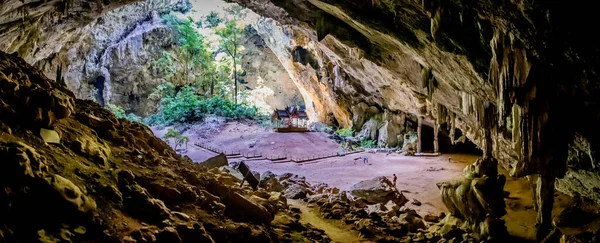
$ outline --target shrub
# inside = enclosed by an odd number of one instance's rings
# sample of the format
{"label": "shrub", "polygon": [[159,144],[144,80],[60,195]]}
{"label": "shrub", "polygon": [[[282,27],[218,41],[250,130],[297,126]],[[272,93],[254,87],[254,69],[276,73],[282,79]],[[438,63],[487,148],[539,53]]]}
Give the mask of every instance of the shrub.
{"label": "shrub", "polygon": [[121,118],[126,119],[133,122],[140,122],[141,124],[142,120],[141,117],[138,116],[132,113],[128,114],[126,114],[125,110],[121,107],[117,105],[109,103],[107,106],[108,110],[112,112],[117,118]]}
{"label": "shrub", "polygon": [[146,119],[146,123],[156,125],[170,125],[176,123],[192,122],[201,120],[208,115],[215,115],[236,120],[245,119],[264,120],[269,118],[265,115],[260,113],[258,108],[254,106],[249,106],[245,104],[236,104],[230,100],[220,97],[214,97],[205,99],[201,99],[193,88],[189,86],[184,86],[180,91],[173,95],[171,91],[172,87],[168,86],[159,86],[154,92],[159,96],[164,95],[161,100],[161,106],[157,114],[152,115]]}
{"label": "shrub", "polygon": [[360,146],[363,148],[375,148],[376,146],[376,141],[374,140],[363,140],[360,142]]}
{"label": "shrub", "polygon": [[261,114],[256,106],[249,106],[246,104],[240,104],[236,105],[233,101],[226,99],[222,97],[213,97],[208,99],[202,100],[196,110],[196,114],[212,114],[218,116],[229,118],[237,120],[242,119],[250,119],[261,120],[265,119],[266,115]]}
{"label": "shrub", "polygon": [[340,128],[342,129],[338,129],[337,132],[340,135],[346,137],[352,136],[353,134],[353,132],[351,128]]}
{"label": "shrub", "polygon": [[199,106],[201,101],[193,88],[189,86],[184,86],[175,96],[169,95],[161,99],[161,106],[157,114],[152,115],[146,119],[147,123],[151,124],[168,125],[178,123],[193,121],[199,118],[195,113],[195,109]]}
{"label": "shrub", "polygon": [[163,137],[164,140],[168,142],[169,139],[173,139],[174,140],[175,148],[176,150],[178,146],[182,146],[184,144],[186,145],[186,149],[185,149],[187,152],[187,144],[189,141],[189,137],[186,136],[182,134],[178,131],[174,129],[170,128],[167,132]]}

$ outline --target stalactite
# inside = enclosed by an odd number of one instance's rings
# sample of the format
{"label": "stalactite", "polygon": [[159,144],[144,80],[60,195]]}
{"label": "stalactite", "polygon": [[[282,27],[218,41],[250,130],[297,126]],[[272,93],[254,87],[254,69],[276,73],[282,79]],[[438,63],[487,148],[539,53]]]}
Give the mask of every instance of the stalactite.
{"label": "stalactite", "polygon": [[451,141],[451,144],[456,144],[455,136],[456,124],[456,118],[454,113],[451,113],[450,124],[450,132],[449,136]]}
{"label": "stalactite", "polygon": [[436,117],[437,120],[440,125],[446,123],[448,120],[449,122],[449,112],[447,108],[441,104],[440,103],[436,103],[437,116]]}
{"label": "stalactite", "polygon": [[469,95],[467,92],[461,91],[461,108],[464,115],[469,114],[470,100]]}
{"label": "stalactite", "polygon": [[527,58],[527,52],[515,38],[511,34],[507,34],[496,28],[491,43],[492,57],[490,65],[489,77],[489,81],[494,89],[497,109],[499,114],[498,119],[500,125],[504,125],[506,118],[510,115],[513,102],[515,101],[511,98],[515,96],[515,91],[522,87],[525,83],[531,69],[531,64]]}
{"label": "stalactite", "polygon": [[492,157],[493,148],[492,146],[493,142],[492,139],[492,135],[497,127],[496,110],[494,106],[488,103],[489,104],[485,104],[479,105],[483,110],[480,116],[480,123],[483,127],[484,133],[484,157]]}
{"label": "stalactite", "polygon": [[521,116],[522,110],[518,105],[514,104],[512,108],[512,122],[513,126],[512,129],[512,133],[513,149],[516,151],[521,151],[523,140],[522,141],[521,130]]}
{"label": "stalactite", "polygon": [[427,90],[427,98],[431,100],[433,93],[438,86],[438,83],[436,79],[433,74],[431,69],[423,67],[421,71],[422,84],[422,88],[426,88]]}

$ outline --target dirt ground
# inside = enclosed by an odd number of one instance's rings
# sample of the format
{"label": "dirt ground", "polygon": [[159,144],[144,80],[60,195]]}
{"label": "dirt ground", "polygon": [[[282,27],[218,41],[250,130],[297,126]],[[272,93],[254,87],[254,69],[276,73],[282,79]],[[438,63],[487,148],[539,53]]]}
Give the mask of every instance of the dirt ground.
{"label": "dirt ground", "polygon": [[[442,211],[447,212],[436,183],[459,178],[464,167],[477,159],[476,155],[454,154],[446,154],[436,157],[412,157],[395,154],[361,152],[356,154],[303,163],[288,162],[276,163],[266,160],[246,160],[245,163],[253,170],[260,172],[270,171],[276,174],[292,173],[307,177],[307,181],[314,183],[326,183],[331,187],[337,187],[343,190],[349,190],[356,183],[379,176],[385,176],[391,179],[394,173],[397,177],[397,187],[410,201],[407,206],[414,209],[421,215],[429,213],[437,214]],[[239,152],[269,156],[280,156],[297,157],[336,153],[341,150],[338,144],[328,138],[327,134],[318,132],[300,133],[277,133],[266,130],[254,125],[235,122],[226,123],[214,122],[213,124],[195,125],[184,128],[183,134],[189,136],[191,141],[187,151],[178,151],[196,161],[203,161],[217,154],[192,145],[194,143],[204,143],[231,152]],[[506,201],[508,214],[504,218],[511,235],[522,239],[533,240],[535,236],[535,221],[536,217],[527,178],[511,178],[501,168],[501,172],[508,176],[505,190],[511,192]],[[572,199],[557,192],[554,212],[556,213],[573,204]],[[167,129],[154,129],[156,136],[162,136]],[[419,206],[411,204],[414,198],[423,204]],[[368,157],[368,163],[363,163],[362,157]],[[230,159],[230,162],[238,162],[242,159]]]}

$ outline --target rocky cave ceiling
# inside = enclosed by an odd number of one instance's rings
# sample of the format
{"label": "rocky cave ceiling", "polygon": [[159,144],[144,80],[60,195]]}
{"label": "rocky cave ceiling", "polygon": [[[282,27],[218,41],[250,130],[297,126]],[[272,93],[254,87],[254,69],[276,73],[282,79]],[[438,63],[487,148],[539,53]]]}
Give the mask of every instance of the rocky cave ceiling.
{"label": "rocky cave ceiling", "polygon": [[[493,155],[516,176],[539,174],[548,177],[565,177],[557,182],[557,188],[573,195],[582,195],[600,203],[596,192],[600,187],[595,153],[600,135],[596,126],[600,120],[598,103],[600,87],[598,77],[599,39],[591,33],[589,25],[596,22],[593,5],[589,1],[576,4],[524,0],[508,1],[364,0],[339,1],[331,0],[233,0],[263,16],[254,26],[299,89],[313,119],[359,128],[377,114],[384,114],[386,124],[394,125],[394,116],[406,113],[411,120],[421,117],[428,126],[446,123],[448,127],[456,127],[482,148],[486,145],[484,131],[490,131]],[[28,62],[49,73],[63,58],[58,56],[78,55],[67,51],[93,33],[88,24],[107,20],[100,17],[108,11],[129,4],[157,10],[162,6],[178,5],[180,1],[148,1],[149,5],[125,1],[36,1],[2,0],[0,10],[0,50],[19,53]],[[590,156],[572,156],[585,153]]]}

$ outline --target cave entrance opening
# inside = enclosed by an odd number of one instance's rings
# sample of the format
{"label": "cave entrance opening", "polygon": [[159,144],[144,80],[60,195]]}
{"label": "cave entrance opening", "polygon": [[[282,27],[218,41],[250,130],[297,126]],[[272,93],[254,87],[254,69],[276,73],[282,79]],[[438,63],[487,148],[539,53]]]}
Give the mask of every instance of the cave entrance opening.
{"label": "cave entrance opening", "polygon": [[95,92],[94,96],[96,100],[101,106],[105,106],[105,104],[104,95],[103,97],[105,86],[105,82],[106,80],[104,76],[101,75],[97,77],[95,82],[94,83]]}
{"label": "cave entrance opening", "polygon": [[[483,151],[476,146],[472,141],[465,137],[463,139],[463,132],[459,129],[455,129],[454,139],[450,137],[450,127],[445,123],[440,125],[438,133],[438,140],[439,152],[443,154],[458,154],[475,155],[479,156],[483,155]],[[421,144],[422,152],[429,153],[433,153],[435,148],[434,141],[434,128],[428,125],[423,124],[421,130]],[[416,131],[417,129],[418,123],[410,120],[408,120],[406,124],[408,130]],[[454,140],[454,145],[452,142]]]}

